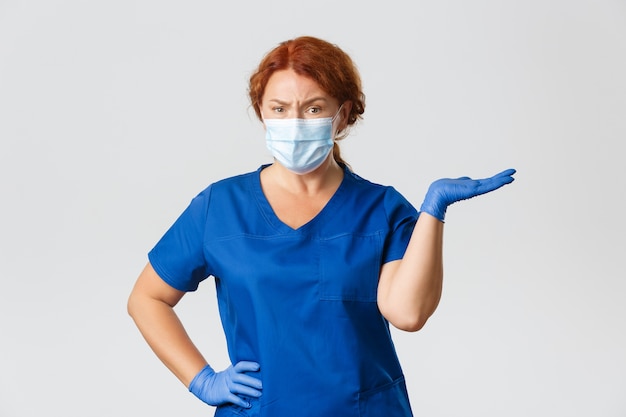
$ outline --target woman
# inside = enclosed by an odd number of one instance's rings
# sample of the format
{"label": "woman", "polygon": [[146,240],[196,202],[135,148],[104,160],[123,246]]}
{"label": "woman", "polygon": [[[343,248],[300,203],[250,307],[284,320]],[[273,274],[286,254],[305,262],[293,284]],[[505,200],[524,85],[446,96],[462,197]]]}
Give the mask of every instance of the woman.
{"label": "woman", "polygon": [[[446,207],[454,202],[491,191],[513,181],[513,169],[481,181],[465,178],[436,180],[429,188],[419,213],[394,188],[375,184],[356,176],[342,159],[337,143],[364,113],[364,98],[358,73],[349,56],[336,46],[314,37],[301,37],[282,43],[268,53],[250,79],[249,94],[253,108],[266,129],[266,143],[275,161],[249,173],[215,182],[199,194],[149,253],[149,262],[139,277],[128,301],[129,312],[154,352],[191,392],[208,404],[218,406],[216,416],[412,416],[402,371],[389,333],[389,324],[407,331],[418,331],[437,308],[442,288],[442,236]],[[232,366],[221,372],[215,372],[189,338],[173,309],[187,291],[193,291],[208,275],[215,278],[220,313]]]}

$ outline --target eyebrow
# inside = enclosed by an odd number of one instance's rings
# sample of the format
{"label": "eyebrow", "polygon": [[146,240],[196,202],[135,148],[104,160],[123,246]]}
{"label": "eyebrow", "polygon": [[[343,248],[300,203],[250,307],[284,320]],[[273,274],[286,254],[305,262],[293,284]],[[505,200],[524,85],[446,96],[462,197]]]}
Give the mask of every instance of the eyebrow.
{"label": "eyebrow", "polygon": [[[318,101],[322,101],[322,102],[326,103],[329,101],[325,98],[320,96],[321,97],[315,97],[305,101],[303,104],[310,104]],[[277,98],[273,98],[268,100],[268,102],[273,102],[282,105],[290,104],[290,102],[281,100]]]}

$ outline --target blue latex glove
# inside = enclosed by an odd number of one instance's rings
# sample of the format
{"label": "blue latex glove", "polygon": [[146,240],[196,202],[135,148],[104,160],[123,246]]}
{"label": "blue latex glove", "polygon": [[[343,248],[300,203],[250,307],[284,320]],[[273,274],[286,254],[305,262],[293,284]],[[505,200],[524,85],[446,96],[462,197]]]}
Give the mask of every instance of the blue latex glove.
{"label": "blue latex glove", "polygon": [[245,373],[258,371],[260,367],[258,363],[252,362],[242,361],[237,363],[234,367],[232,365],[222,372],[215,372],[208,364],[194,377],[189,386],[189,390],[201,400],[210,405],[215,406],[227,403],[231,403],[244,408],[250,408],[251,404],[239,395],[257,398],[261,396],[262,384],[260,380]]}
{"label": "blue latex glove", "polygon": [[420,210],[433,216],[443,222],[444,220],[447,207],[455,202],[467,199],[490,192],[514,181],[513,174],[517,171],[513,169],[508,169],[490,178],[475,180],[468,177],[463,177],[455,179],[440,179],[432,183],[429,188]]}

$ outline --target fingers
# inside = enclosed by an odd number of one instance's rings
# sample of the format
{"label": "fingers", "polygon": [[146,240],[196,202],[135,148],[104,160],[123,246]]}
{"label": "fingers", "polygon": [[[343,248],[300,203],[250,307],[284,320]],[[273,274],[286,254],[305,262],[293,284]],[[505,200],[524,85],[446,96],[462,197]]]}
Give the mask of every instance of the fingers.
{"label": "fingers", "polygon": [[497,177],[510,176],[511,176],[516,173],[516,170],[514,169],[507,169],[498,174],[496,174],[493,178]]}
{"label": "fingers", "polygon": [[260,365],[258,363],[249,361],[241,361],[234,365],[233,370],[238,373],[249,372],[255,372],[259,370],[260,369]]}
{"label": "fingers", "polygon": [[234,383],[241,384],[258,389],[262,389],[262,384],[259,379],[249,375],[245,372],[255,372],[260,369],[260,365],[255,362],[244,361],[240,361],[232,368],[234,372],[232,373],[231,378]]}
{"label": "fingers", "polygon": [[505,185],[510,183],[514,181],[511,171],[514,173],[514,170],[508,170],[489,178],[476,181],[476,195],[484,194],[498,189]]}
{"label": "fingers", "polygon": [[258,390],[262,389],[262,382],[258,379],[249,375],[245,374],[238,373],[234,373],[231,377],[232,383],[236,385],[242,385],[250,387],[254,389]]}
{"label": "fingers", "polygon": [[229,386],[229,389],[232,394],[238,395],[242,395],[250,397],[257,398],[262,395],[262,391],[254,388],[246,384],[231,383]]}
{"label": "fingers", "polygon": [[[489,178],[485,178],[480,181],[496,179],[507,177],[510,177],[516,173],[516,169],[507,169]],[[465,176],[466,177],[461,177],[457,179],[459,180],[470,180],[473,178],[469,177]],[[511,178],[512,182],[513,178]]]}
{"label": "fingers", "polygon": [[491,178],[492,182],[498,187],[494,188],[495,189],[507,184],[508,184],[514,181],[514,179],[512,176],[516,171],[513,169],[508,169],[492,177]]}
{"label": "fingers", "polygon": [[[516,169],[507,169],[489,178],[485,178],[477,181],[483,182],[492,181],[498,183],[502,182],[505,184],[507,184],[513,181],[515,179],[511,176],[516,173]],[[468,177],[464,177],[461,179],[471,179]]]}
{"label": "fingers", "polygon": [[247,401],[241,398],[236,395],[231,393],[227,396],[226,401],[227,403],[231,403],[243,408],[250,408],[251,404]]}
{"label": "fingers", "polygon": [[495,186],[498,188],[502,186],[510,183],[514,181],[514,178],[511,176],[516,173],[516,169],[507,169],[507,170],[500,172],[502,173],[497,174],[490,178]]}
{"label": "fingers", "polygon": [[228,386],[228,388],[232,395],[229,397],[231,402],[245,408],[249,408],[251,403],[239,397],[239,395],[255,398],[261,397],[262,382],[259,379],[245,373],[248,372],[255,372],[260,369],[260,365],[256,362],[242,361],[236,364],[232,369]]}

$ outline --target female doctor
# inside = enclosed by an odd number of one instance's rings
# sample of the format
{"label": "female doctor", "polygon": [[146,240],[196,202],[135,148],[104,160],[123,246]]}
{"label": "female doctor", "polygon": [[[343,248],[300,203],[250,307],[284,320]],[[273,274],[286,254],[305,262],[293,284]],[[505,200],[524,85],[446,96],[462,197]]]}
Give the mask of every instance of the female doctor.
{"label": "female doctor", "polygon": [[[437,307],[442,291],[442,241],[445,211],[450,204],[495,190],[513,181],[512,168],[485,180],[465,178],[437,180],[430,185],[419,212],[393,188],[369,182],[355,174],[341,157],[338,142],[361,117],[365,107],[359,74],[350,57],[335,45],[314,37],[301,37],[281,43],[266,55],[250,78],[249,91],[252,106],[265,128],[266,144],[275,161],[252,172],[215,182],[199,193],[149,253],[147,265],[138,278],[128,301],[128,311],[155,354],[194,395],[209,405],[217,406],[216,416],[304,417],[311,416],[412,416],[403,374],[389,331],[389,325],[411,332],[421,329]],[[182,297],[210,275],[215,279],[219,310],[232,366],[220,372],[213,370],[188,336],[173,309]]]}

